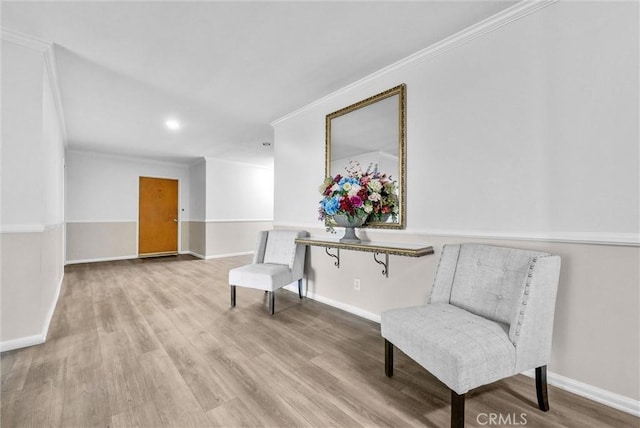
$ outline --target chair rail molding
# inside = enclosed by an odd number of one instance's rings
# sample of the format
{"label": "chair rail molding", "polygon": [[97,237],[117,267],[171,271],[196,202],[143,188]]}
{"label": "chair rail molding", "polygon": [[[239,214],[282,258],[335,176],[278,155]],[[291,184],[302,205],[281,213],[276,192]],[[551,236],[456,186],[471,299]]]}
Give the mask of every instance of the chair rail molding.
{"label": "chair rail molding", "polygon": [[[506,240],[517,240],[551,242],[584,244],[640,247],[640,233],[629,232],[623,233],[613,232],[609,233],[591,232],[538,232],[512,231],[504,232],[492,230],[468,229],[414,229],[408,228],[401,232],[392,230],[362,228],[365,230],[370,230],[377,234],[388,234],[399,240],[402,235],[437,236],[464,238]],[[273,227],[283,228],[323,229],[321,223],[303,222],[298,223],[274,221]]]}
{"label": "chair rail molding", "polygon": [[622,246],[640,246],[640,234],[636,233],[623,233],[575,232],[507,232],[475,230],[449,230],[447,229],[437,230],[426,229],[411,231],[417,234],[440,236],[479,238],[505,240],[525,240],[551,242],[603,245]]}
{"label": "chair rail molding", "polygon": [[30,224],[5,224],[0,226],[0,233],[6,234],[13,233],[42,233],[46,231],[55,229],[64,226],[64,221],[59,223],[45,224],[36,223]]}
{"label": "chair rail molding", "polygon": [[45,224],[7,224],[0,226],[0,233],[6,234],[11,233],[41,233],[45,231]]}

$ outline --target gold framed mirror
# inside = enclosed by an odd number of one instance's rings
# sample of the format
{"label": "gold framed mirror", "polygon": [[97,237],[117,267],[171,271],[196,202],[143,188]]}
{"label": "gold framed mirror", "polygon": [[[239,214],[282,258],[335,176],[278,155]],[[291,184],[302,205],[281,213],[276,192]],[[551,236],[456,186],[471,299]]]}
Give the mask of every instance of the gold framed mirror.
{"label": "gold framed mirror", "polygon": [[396,181],[397,203],[397,215],[379,219],[378,221],[367,221],[366,227],[401,229],[405,228],[406,210],[406,139],[405,135],[406,121],[406,85],[402,84],[334,112],[326,115],[325,177],[330,177],[340,174],[345,175],[349,163],[357,162],[364,172],[371,166],[377,166],[379,173],[389,176]]}

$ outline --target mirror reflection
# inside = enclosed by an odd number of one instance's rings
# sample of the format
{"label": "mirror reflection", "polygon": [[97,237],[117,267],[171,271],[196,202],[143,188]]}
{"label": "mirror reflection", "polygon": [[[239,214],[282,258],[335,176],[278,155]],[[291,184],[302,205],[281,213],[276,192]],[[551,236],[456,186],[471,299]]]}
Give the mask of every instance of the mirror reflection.
{"label": "mirror reflection", "polygon": [[377,167],[379,172],[388,176],[397,183],[398,215],[394,218],[390,216],[380,221],[367,223],[367,226],[385,228],[404,228],[405,194],[405,85],[400,85],[330,114],[326,118],[326,176],[334,176],[338,174],[344,174],[349,165],[357,162],[365,172],[370,166]]}

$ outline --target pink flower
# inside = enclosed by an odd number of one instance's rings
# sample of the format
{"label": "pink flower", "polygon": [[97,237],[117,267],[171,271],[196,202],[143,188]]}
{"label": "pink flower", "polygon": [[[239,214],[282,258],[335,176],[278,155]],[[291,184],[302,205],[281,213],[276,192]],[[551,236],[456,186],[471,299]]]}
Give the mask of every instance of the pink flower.
{"label": "pink flower", "polygon": [[356,208],[362,207],[363,203],[362,199],[357,195],[355,195],[350,198],[351,205]]}

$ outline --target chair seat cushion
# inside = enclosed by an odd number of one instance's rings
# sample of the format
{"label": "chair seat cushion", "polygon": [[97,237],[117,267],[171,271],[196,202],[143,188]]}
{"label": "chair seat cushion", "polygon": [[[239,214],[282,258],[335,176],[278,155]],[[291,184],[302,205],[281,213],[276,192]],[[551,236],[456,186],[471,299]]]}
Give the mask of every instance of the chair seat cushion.
{"label": "chair seat cushion", "polygon": [[455,306],[445,303],[435,303],[427,305],[402,308],[383,312],[381,318],[381,335],[439,379],[458,394],[462,394],[475,387],[490,383],[514,374],[515,368],[515,348],[508,335],[508,326],[473,314]]}
{"label": "chair seat cushion", "polygon": [[257,264],[251,264],[229,270],[229,284],[239,286],[258,289],[262,290],[273,291],[294,282],[292,270],[286,265],[267,263],[261,263]]}

